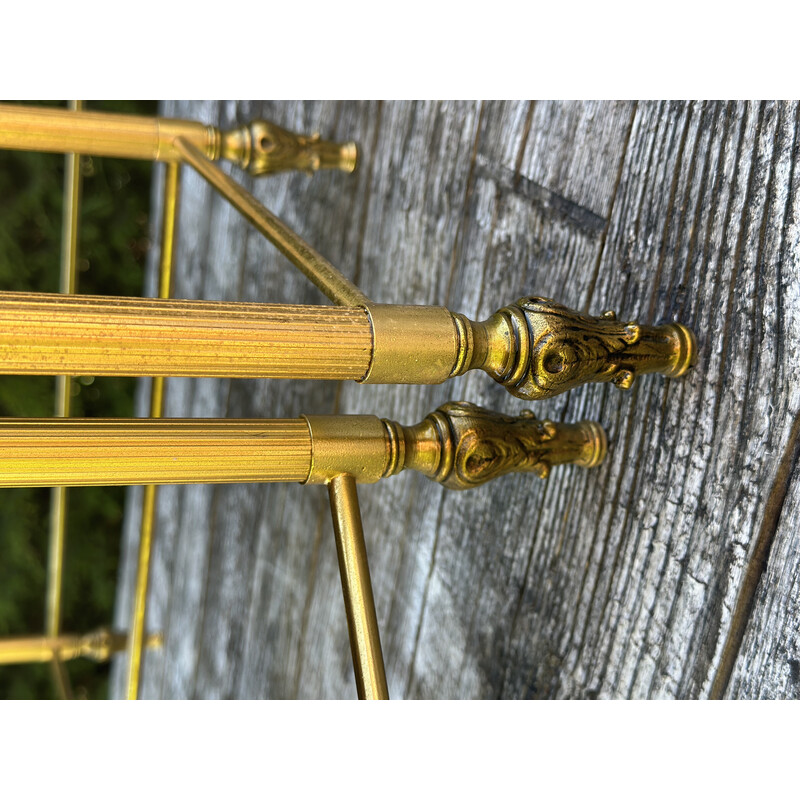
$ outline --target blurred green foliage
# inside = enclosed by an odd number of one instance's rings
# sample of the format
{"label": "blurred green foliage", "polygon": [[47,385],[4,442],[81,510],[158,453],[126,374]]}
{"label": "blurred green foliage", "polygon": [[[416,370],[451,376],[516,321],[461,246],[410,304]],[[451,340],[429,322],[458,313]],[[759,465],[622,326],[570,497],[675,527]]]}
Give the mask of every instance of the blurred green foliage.
{"label": "blurred green foliage", "polygon": [[[148,215],[152,166],[150,162],[83,157],[83,195],[80,222],[78,291],[84,294],[142,296],[144,264],[148,248]],[[58,292],[64,169],[63,155],[0,151],[0,290]],[[84,633],[111,624],[115,597],[124,497],[123,487],[70,489],[68,493],[68,522],[64,570],[62,630],[71,633]],[[0,636],[34,636],[43,632],[50,489],[4,489],[0,491]],[[135,378],[104,378],[74,380],[71,415],[90,417],[132,417]],[[53,416],[55,378],[0,376],[0,416],[42,417]],[[48,698],[56,696],[49,665],[0,666],[0,698]],[[109,666],[77,659],[66,666],[77,697],[107,697]],[[155,101],[89,102],[89,109],[155,115]]]}

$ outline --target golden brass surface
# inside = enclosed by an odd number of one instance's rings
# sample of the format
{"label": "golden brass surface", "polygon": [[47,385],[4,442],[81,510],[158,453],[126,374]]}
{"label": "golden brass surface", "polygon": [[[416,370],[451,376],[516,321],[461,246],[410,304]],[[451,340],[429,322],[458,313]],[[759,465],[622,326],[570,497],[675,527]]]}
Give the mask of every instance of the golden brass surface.
{"label": "golden brass surface", "polygon": [[693,334],[679,322],[653,326],[617,322],[614,316],[586,317],[548,300],[532,297],[506,307],[486,321],[476,323],[441,307],[369,305],[351,308],[92,297],[0,292],[0,374],[152,375],[332,379],[351,379],[372,383],[439,383],[468,369],[481,368],[517,397],[529,400],[548,398],[587,382],[613,381],[620,388],[629,388],[637,374],[660,372],[668,377],[682,376],[695,362],[696,346]]}
{"label": "golden brass surface", "polygon": [[[56,636],[60,633],[64,551],[66,534],[67,497],[65,487],[52,487],[51,499],[45,621],[45,631],[48,636]],[[73,295],[76,291],[77,259],[81,185],[80,154],[70,153],[65,156],[65,170],[63,202],[60,277],[60,293]],[[56,380],[55,417],[68,417],[70,413],[71,380],[69,375],[57,375]],[[57,669],[55,677],[63,696],[69,695],[68,680],[63,670]],[[70,101],[71,111],[81,111],[82,101]]]}
{"label": "golden brass surface", "polygon": [[188,163],[220,193],[296,267],[329,298],[338,305],[351,306],[365,305],[368,301],[365,295],[327,260],[234,180],[227,175],[209,159],[191,141],[178,138],[174,143],[184,160]]}
{"label": "golden brass surface", "polygon": [[[88,634],[33,637],[14,637],[0,639],[0,665],[31,663],[42,663],[55,660],[66,661],[78,658],[85,658],[98,662],[107,661],[113,653],[125,651],[129,637],[125,633],[113,632],[104,628]],[[155,634],[147,637],[146,644],[148,648],[160,647],[163,642],[160,634]]]}
{"label": "golden brass surface", "polygon": [[0,292],[0,374],[40,374],[245,377],[339,379],[359,379],[367,373],[371,357],[372,331],[366,309],[194,301],[14,293]]}
{"label": "golden brass surface", "polygon": [[311,460],[311,447],[308,426],[304,420],[218,420],[82,419],[0,419],[0,486],[49,486],[112,485],[304,481],[308,476]]}
{"label": "golden brass surface", "polygon": [[372,304],[367,309],[372,327],[373,350],[368,372],[361,381],[365,383],[395,383],[438,384],[464,370],[472,345],[471,328],[461,315],[456,315],[442,307]]}
{"label": "golden brass surface", "polygon": [[329,495],[353,661],[358,695],[359,699],[389,699],[377,620],[355,481],[353,476],[344,474],[333,478],[328,484]]}
{"label": "golden brass surface", "polygon": [[[151,553],[154,533],[157,486],[149,484],[144,487],[142,515],[132,617],[130,628],[130,643],[128,667],[127,698],[135,700],[138,696],[144,639],[147,594]],[[167,167],[165,175],[161,249],[159,272],[159,297],[165,299],[170,297],[176,235],[177,213],[180,191],[180,164],[171,162]],[[158,376],[152,379],[150,406],[150,418],[162,418],[164,403],[164,376]]]}
{"label": "golden brass surface", "polygon": [[451,488],[469,488],[506,473],[531,471],[546,477],[550,466],[566,462],[595,467],[605,455],[605,437],[599,425],[590,421],[572,425],[536,420],[529,412],[518,418],[496,414],[467,403],[447,403],[416,426],[408,426],[371,416],[308,416],[297,419],[249,420],[205,419],[0,419],[0,487],[260,482],[289,481],[326,484],[338,474],[349,473],[360,483],[371,483],[410,467]]}
{"label": "golden brass surface", "polygon": [[469,367],[483,369],[515,396],[528,400],[550,397],[588,382],[612,382],[621,389],[630,388],[637,373],[660,372],[669,377],[682,376],[695,363],[696,345],[692,331],[677,323],[649,327],[635,322],[618,322],[614,312],[609,311],[598,317],[584,316],[546,298],[527,297],[502,309],[484,322],[473,323],[474,347]]}
{"label": "golden brass surface", "polygon": [[319,169],[336,169],[351,173],[357,164],[357,147],[351,142],[340,144],[321,140],[317,134],[309,137],[294,134],[266,121],[254,121],[248,126],[225,132],[214,126],[193,121],[88,111],[74,113],[61,109],[0,104],[0,148],[49,152],[80,153],[85,155],[179,162],[183,158],[174,143],[179,136],[191,143],[210,159],[226,158],[257,175],[289,170],[315,171]]}

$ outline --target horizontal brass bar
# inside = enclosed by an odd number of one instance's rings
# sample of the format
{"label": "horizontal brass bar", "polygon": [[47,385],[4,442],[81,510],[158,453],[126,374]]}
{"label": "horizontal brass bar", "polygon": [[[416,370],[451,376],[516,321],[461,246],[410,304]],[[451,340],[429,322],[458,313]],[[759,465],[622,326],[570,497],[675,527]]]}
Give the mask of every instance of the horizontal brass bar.
{"label": "horizontal brass bar", "polygon": [[102,297],[12,293],[0,293],[0,374],[48,374],[284,378],[360,379],[368,372],[372,352],[372,328],[365,308],[347,308]]}
{"label": "horizontal brass bar", "polygon": [[611,311],[599,317],[586,317],[544,298],[525,298],[500,310],[486,321],[475,322],[441,307],[382,305],[332,308],[328,307],[30,294],[0,292],[0,374],[43,374],[348,379],[371,383],[436,384],[471,369],[482,369],[518,397],[529,400],[544,399],[585,383],[610,381],[622,389],[629,388],[637,375],[657,371],[671,378],[683,375],[694,365],[697,347],[693,333],[678,322],[649,327],[635,322],[618,322]]}
{"label": "horizontal brass bar", "polygon": [[281,220],[273,214],[240,185],[211,161],[191,141],[178,138],[175,144],[183,159],[189,164],[225,198],[297,268],[332,301],[342,306],[356,306],[368,304],[368,299],[359,289],[326,259]]}
{"label": "horizontal brass bar", "polygon": [[303,481],[308,477],[311,461],[310,431],[304,420],[157,420],[141,419],[89,420],[73,418],[69,419],[0,419],[0,487],[65,485],[63,486]]}
{"label": "horizontal brass bar", "polygon": [[0,109],[0,148],[27,150],[41,152],[73,152],[88,155],[138,159],[175,161],[180,160],[180,155],[174,147],[174,141],[179,135],[192,142],[211,157],[216,157],[219,146],[216,128],[194,121],[178,120],[91,111],[77,113],[62,109],[1,104]]}
{"label": "horizontal brass bar", "polygon": [[[104,628],[85,635],[64,634],[57,636],[12,637],[0,638],[0,665],[32,663],[44,663],[55,660],[67,661],[83,657],[99,662],[106,661],[112,654],[126,649],[128,641],[127,634],[120,632],[114,632]],[[161,634],[151,634],[145,638],[145,646],[149,648],[161,647],[163,638]]]}
{"label": "horizontal brass bar", "polygon": [[352,142],[336,143],[323,140],[317,135],[308,137],[292,133],[270,122],[259,119],[228,132],[196,121],[89,111],[71,112],[65,109],[0,104],[0,148],[42,152],[77,153],[87,155],[177,162],[183,159],[174,142],[180,137],[195,146],[208,158],[230,160],[256,176],[290,170],[313,172],[320,169],[336,169],[346,172],[354,171],[357,164],[357,146]]}
{"label": "horizontal brass bar", "polygon": [[415,426],[404,426],[372,416],[309,416],[298,419],[248,420],[208,419],[0,419],[0,487],[257,482],[292,481],[327,484],[339,474],[350,474],[359,483],[371,483],[410,467],[455,490],[470,488],[510,472],[532,472],[546,478],[551,466],[570,462],[591,468],[601,462],[606,450],[605,434],[595,421],[566,424],[538,420],[528,413],[516,418],[497,414],[466,403],[447,403]]}

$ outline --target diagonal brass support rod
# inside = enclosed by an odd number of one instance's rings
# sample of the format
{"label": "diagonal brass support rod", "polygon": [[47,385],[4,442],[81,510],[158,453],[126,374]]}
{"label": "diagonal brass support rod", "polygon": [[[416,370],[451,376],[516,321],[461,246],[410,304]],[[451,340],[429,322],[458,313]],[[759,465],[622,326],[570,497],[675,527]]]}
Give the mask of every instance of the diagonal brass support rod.
{"label": "diagonal brass support rod", "polygon": [[357,148],[354,142],[336,143],[323,140],[317,135],[307,136],[295,134],[267,121],[258,120],[229,132],[196,121],[89,111],[72,112],[61,109],[0,104],[0,148],[45,152],[78,153],[88,155],[174,162],[183,159],[174,143],[179,136],[194,145],[208,158],[229,160],[257,175],[293,170],[315,171],[319,169],[335,169],[353,173],[357,164]]}
{"label": "diagonal brass support rod", "polygon": [[227,175],[209,159],[190,140],[178,136],[173,145],[185,161],[189,164],[225,198],[297,268],[328,297],[338,305],[353,306],[368,304],[368,298],[335,267],[282,221],[267,209],[239,184]]}
{"label": "diagonal brass support rod", "polygon": [[[130,647],[128,665],[127,698],[135,700],[138,696],[144,640],[147,595],[155,520],[157,486],[148,483],[144,488],[142,515],[132,617],[130,627]],[[165,175],[161,249],[159,271],[159,297],[166,299],[171,295],[172,274],[176,236],[177,214],[180,192],[180,164],[171,162],[167,167]],[[164,402],[164,376],[157,376],[152,380],[150,406],[150,418],[162,417]]]}
{"label": "diagonal brass support rod", "polygon": [[471,369],[482,369],[517,397],[533,400],[552,396],[588,382],[611,382],[628,389],[637,374],[659,372],[671,378],[685,374],[694,362],[696,347],[692,333],[679,322],[653,326],[617,322],[612,312],[589,318],[543,298],[525,298],[500,310],[485,321],[475,322],[441,307],[376,305],[365,307],[334,307],[34,294],[0,292],[0,374],[42,374],[347,379],[361,382],[435,384]]}
{"label": "diagonal brass support rod", "polygon": [[328,484],[329,496],[352,655],[358,695],[359,699],[381,700],[389,697],[369,568],[355,480],[351,475],[343,474],[335,477]]}

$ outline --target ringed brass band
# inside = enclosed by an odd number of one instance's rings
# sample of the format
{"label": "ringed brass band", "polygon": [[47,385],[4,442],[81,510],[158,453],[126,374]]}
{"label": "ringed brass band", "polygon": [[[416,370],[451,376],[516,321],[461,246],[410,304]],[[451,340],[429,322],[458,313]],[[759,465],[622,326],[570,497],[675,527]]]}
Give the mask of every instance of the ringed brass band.
{"label": "ringed brass band", "polygon": [[[544,297],[524,297],[480,322],[442,307],[374,304],[339,270],[213,162],[224,158],[257,175],[293,170],[335,169],[352,173],[359,157],[354,142],[337,143],[293,133],[263,120],[228,131],[194,121],[0,105],[0,147],[167,161],[159,299],[141,299],[0,292],[0,374],[153,376],[150,419],[0,419],[0,486],[146,485],[130,637],[101,631],[84,637],[60,636],[58,602],[63,554],[64,488],[56,489],[51,554],[54,587],[48,596],[47,636],[0,641],[0,662],[50,660],[58,670],[63,660],[83,655],[102,658],[126,648],[130,651],[127,697],[137,698],[143,645],[158,646],[160,635],[143,633],[157,484],[293,481],[328,486],[358,697],[389,698],[356,488],[411,468],[452,489],[469,489],[511,472],[530,472],[543,478],[559,463],[593,467],[603,460],[608,445],[602,427],[592,420],[571,424],[536,419],[529,411],[512,418],[465,403],[448,403],[410,427],[371,416],[313,416],[268,420],[162,420],[165,376],[354,380],[362,383],[437,384],[473,369],[481,369],[515,396],[527,400],[547,398],[589,382],[610,382],[626,390],[638,375],[655,371],[676,378],[695,364],[696,344],[692,332],[677,322],[653,326],[619,321],[611,310],[597,317],[578,313]],[[336,307],[170,300],[181,162],[190,165],[332,301]],[[77,199],[69,222],[74,234],[63,241],[75,260]],[[77,198],[76,179],[66,185]]]}

